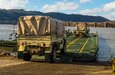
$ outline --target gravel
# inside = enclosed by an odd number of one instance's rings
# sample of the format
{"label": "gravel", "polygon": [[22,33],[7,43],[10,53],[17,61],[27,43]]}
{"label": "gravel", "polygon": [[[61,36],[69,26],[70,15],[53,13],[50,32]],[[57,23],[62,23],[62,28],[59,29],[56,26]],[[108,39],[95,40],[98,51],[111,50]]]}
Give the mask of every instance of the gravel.
{"label": "gravel", "polygon": [[19,59],[12,57],[0,57],[0,68],[2,68],[12,66],[19,65],[21,64],[30,63],[22,60],[20,60]]}
{"label": "gravel", "polygon": [[72,64],[64,63],[66,64],[62,63],[54,63],[50,64],[52,63],[38,62],[31,62],[29,63],[22,64],[18,65],[20,64],[16,65],[12,65],[14,66],[0,68],[0,75],[112,75],[112,73],[111,66],[103,64],[88,62],[89,63],[85,62],[71,63]]}

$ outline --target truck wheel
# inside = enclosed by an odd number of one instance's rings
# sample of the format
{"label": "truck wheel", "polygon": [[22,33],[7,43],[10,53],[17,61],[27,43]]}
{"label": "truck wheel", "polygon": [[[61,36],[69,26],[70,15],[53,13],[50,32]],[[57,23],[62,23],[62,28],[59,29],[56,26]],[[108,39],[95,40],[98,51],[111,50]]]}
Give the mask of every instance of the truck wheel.
{"label": "truck wheel", "polygon": [[56,62],[56,49],[57,49],[54,45],[52,48],[52,52],[50,53],[45,53],[45,61],[48,62],[52,62],[50,63]]}
{"label": "truck wheel", "polygon": [[66,53],[66,40],[64,39],[63,49],[61,49],[60,53],[61,51],[61,55],[67,54]]}
{"label": "truck wheel", "polygon": [[45,61],[47,62],[51,62],[51,54],[49,53],[45,53]]}
{"label": "truck wheel", "polygon": [[56,62],[57,53],[57,49],[56,45],[53,45],[51,55],[51,62]]}
{"label": "truck wheel", "polygon": [[63,49],[61,49],[61,55],[67,54],[66,53],[66,47],[65,45]]}
{"label": "truck wheel", "polygon": [[28,61],[30,61],[31,57],[32,56],[28,53],[24,53],[23,56],[23,60]]}
{"label": "truck wheel", "polygon": [[51,58],[51,62],[56,62],[56,55],[57,53],[56,50],[57,52],[56,48],[57,50],[56,46],[53,46],[52,49]]}
{"label": "truck wheel", "polygon": [[18,51],[18,59],[23,59],[23,52],[22,51]]}

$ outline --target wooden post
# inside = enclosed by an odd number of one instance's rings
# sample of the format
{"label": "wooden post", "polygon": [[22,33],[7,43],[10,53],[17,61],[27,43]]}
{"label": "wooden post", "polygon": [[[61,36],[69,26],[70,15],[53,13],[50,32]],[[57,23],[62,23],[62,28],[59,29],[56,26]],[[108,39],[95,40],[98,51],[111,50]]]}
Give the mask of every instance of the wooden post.
{"label": "wooden post", "polygon": [[94,22],[94,27],[96,27],[96,22]]}

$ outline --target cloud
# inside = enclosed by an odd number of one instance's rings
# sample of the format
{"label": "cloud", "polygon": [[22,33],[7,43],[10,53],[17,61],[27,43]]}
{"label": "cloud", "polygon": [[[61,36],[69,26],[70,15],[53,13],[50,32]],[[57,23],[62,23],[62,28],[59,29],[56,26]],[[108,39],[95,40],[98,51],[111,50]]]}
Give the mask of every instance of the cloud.
{"label": "cloud", "polygon": [[86,3],[92,1],[90,0],[80,0],[80,3]]}
{"label": "cloud", "polygon": [[28,0],[0,0],[0,8],[3,9],[21,9],[25,8],[25,7],[28,2]]}
{"label": "cloud", "polygon": [[103,9],[104,11],[108,11],[115,10],[115,1],[108,3],[104,5]]}
{"label": "cloud", "polygon": [[114,20],[115,22],[115,11],[114,11],[112,12],[110,13],[112,14],[108,14],[108,17],[110,20]]}
{"label": "cloud", "polygon": [[114,16],[115,16],[115,11],[110,14]]}
{"label": "cloud", "polygon": [[74,2],[69,2],[61,1],[59,2],[58,2],[54,4],[51,5],[47,4],[43,6],[41,10],[44,12],[56,12],[68,10],[74,10],[78,8],[78,4]]}
{"label": "cloud", "polygon": [[114,12],[108,12],[110,13],[103,16],[107,18],[110,20],[111,20],[115,21],[115,16],[114,18],[115,14],[115,10]]}
{"label": "cloud", "polygon": [[87,15],[96,15],[96,14],[101,12],[102,10],[98,8],[92,8],[94,9],[90,9],[82,10],[81,9],[80,14]]}
{"label": "cloud", "polygon": [[[96,8],[88,9],[82,10],[78,13],[80,14],[87,15],[91,15],[95,16],[98,15],[105,16],[105,17],[110,19],[111,20],[115,20],[115,1],[111,2],[104,4],[102,7],[98,8],[100,7]],[[83,1],[81,0],[79,0],[81,1]],[[86,0],[83,0],[84,1]]]}
{"label": "cloud", "polygon": [[[114,20],[115,22],[115,1],[111,2],[104,4],[102,7],[98,8],[100,7],[96,8],[88,9],[82,10],[78,13],[85,15],[91,15],[95,16],[98,15],[106,17],[107,19]],[[104,13],[104,14],[103,15],[103,13]]]}

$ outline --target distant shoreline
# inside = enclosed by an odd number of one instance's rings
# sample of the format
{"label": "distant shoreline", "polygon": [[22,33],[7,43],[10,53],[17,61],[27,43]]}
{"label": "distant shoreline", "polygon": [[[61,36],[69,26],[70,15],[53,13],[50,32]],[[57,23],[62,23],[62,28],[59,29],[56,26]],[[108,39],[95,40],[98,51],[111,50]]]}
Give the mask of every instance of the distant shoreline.
{"label": "distant shoreline", "polygon": [[17,24],[17,21],[4,21],[0,20],[0,24]]}
{"label": "distant shoreline", "polygon": [[[13,24],[0,24],[1,25],[15,25]],[[16,23],[16,25],[17,25],[17,24]]]}
{"label": "distant shoreline", "polygon": [[0,25],[16,25],[18,24],[8,23],[0,23]]}

